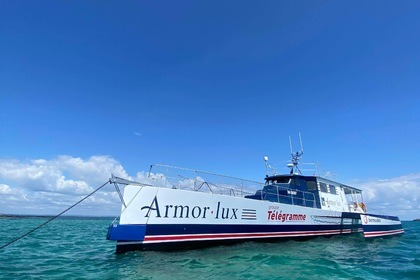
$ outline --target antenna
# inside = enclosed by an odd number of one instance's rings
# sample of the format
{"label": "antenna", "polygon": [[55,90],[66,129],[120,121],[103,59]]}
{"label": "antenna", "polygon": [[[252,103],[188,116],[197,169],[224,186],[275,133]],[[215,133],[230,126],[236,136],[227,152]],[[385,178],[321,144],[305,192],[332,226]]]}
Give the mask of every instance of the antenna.
{"label": "antenna", "polygon": [[304,151],[303,148],[302,141],[300,132],[299,131],[299,135],[301,150],[302,155]]}
{"label": "antenna", "polygon": [[291,137],[289,134],[290,150],[291,148],[292,163],[287,165],[291,169],[290,174],[294,174],[294,168],[296,168],[299,173],[302,174],[301,170],[298,167],[298,163],[301,158],[301,157],[303,154],[303,148],[301,136],[300,131],[299,134],[299,138],[300,142],[301,150],[296,152],[297,153],[293,153]]}
{"label": "antenna", "polygon": [[293,155],[292,142],[291,137],[289,134],[289,138],[290,152],[293,157]]}

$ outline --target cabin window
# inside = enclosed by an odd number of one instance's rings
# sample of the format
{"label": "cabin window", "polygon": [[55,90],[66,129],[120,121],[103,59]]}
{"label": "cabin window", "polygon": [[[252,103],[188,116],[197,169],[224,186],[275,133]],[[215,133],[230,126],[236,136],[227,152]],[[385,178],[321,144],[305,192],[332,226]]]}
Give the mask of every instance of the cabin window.
{"label": "cabin window", "polygon": [[306,181],[307,189],[309,191],[313,191],[317,190],[317,185],[315,181]]}
{"label": "cabin window", "polygon": [[300,182],[301,181],[297,178],[293,178],[290,183],[292,185],[299,186]]}
{"label": "cabin window", "polygon": [[289,177],[284,177],[286,178],[278,178],[274,180],[273,179],[273,183],[289,183],[290,179]]}
{"label": "cabin window", "polygon": [[328,186],[324,183],[320,183],[320,191],[323,192],[327,193],[328,192],[327,187]]}
{"label": "cabin window", "polygon": [[275,183],[279,184],[283,184],[281,183],[285,184],[289,183],[289,182],[291,178],[289,177],[279,177],[281,178],[267,179],[266,180],[266,185],[277,184]]}
{"label": "cabin window", "polygon": [[337,188],[333,185],[329,185],[331,195],[332,194],[337,194],[336,189]]}
{"label": "cabin window", "polygon": [[279,178],[281,179],[277,179],[277,183],[289,183],[290,179],[291,178]]}

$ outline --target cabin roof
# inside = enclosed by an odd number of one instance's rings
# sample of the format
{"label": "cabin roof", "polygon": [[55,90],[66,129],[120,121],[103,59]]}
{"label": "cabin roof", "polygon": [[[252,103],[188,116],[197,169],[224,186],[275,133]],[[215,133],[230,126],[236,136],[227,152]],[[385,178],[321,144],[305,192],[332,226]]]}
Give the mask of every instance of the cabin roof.
{"label": "cabin roof", "polygon": [[362,193],[362,190],[357,188],[346,185],[345,184],[334,181],[318,176],[306,176],[298,174],[281,174],[283,175],[279,175],[267,176],[265,179],[266,181],[278,179],[283,178],[297,178],[314,180],[315,179],[316,181],[325,183],[330,184],[334,184],[334,185],[343,187],[345,194],[358,193]]}

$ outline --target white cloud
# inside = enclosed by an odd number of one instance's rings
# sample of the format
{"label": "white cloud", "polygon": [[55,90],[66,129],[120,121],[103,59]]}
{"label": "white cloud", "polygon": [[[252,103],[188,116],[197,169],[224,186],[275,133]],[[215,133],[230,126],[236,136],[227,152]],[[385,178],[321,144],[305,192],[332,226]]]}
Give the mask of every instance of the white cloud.
{"label": "white cloud", "polygon": [[420,187],[420,173],[416,174],[410,174],[394,178],[372,180],[362,183],[357,184],[363,191],[365,201],[368,205],[368,211],[373,213],[393,215],[398,215],[401,219],[412,220],[410,219],[420,218],[420,205],[419,201]]}
{"label": "white cloud", "polygon": [[93,156],[86,160],[69,156],[60,156],[51,160],[39,159],[29,160],[22,162],[14,160],[12,161],[0,160],[0,179],[13,182],[21,188],[29,190],[57,192],[71,194],[86,194],[93,190],[94,187],[107,180],[111,173],[123,177],[128,177],[123,167],[113,158],[106,156]]}
{"label": "white cloud", "polygon": [[[118,161],[108,156],[93,156],[87,159],[68,156],[60,156],[51,160],[39,159],[22,161],[14,160],[0,160],[0,194],[5,202],[0,205],[0,213],[27,214],[53,214],[58,213],[79,200],[107,181],[111,174],[121,177],[130,178]],[[74,214],[91,215],[118,215],[118,210],[120,206],[118,198],[114,193],[113,186],[104,188],[92,198],[86,200]],[[89,208],[88,212],[82,213],[83,208]],[[109,205],[109,207],[99,207],[98,202],[103,206]],[[96,208],[92,209],[93,204]]]}
{"label": "white cloud", "polygon": [[4,184],[0,184],[0,195],[5,194],[11,194],[12,192],[12,190],[8,185]]}

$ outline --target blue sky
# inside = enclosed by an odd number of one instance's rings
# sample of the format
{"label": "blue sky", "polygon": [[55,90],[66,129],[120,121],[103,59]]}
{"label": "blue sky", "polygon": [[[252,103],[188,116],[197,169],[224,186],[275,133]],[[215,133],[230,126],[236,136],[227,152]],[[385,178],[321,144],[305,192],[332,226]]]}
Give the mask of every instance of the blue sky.
{"label": "blue sky", "polygon": [[[42,198],[57,190],[57,178],[63,178],[64,182],[84,182],[87,190],[95,187],[87,174],[79,174],[80,168],[63,170],[68,162],[74,162],[107,172],[115,168],[132,177],[155,162],[218,172],[260,181],[265,175],[263,156],[267,155],[273,163],[289,160],[289,134],[298,145],[298,132],[302,134],[305,151],[303,162],[319,162],[323,172],[335,172],[339,181],[376,191],[383,182],[393,182],[381,188],[404,201],[400,201],[411,208],[398,210],[403,217],[418,217],[420,212],[418,197],[420,182],[419,154],[420,150],[420,81],[420,3],[416,1],[263,1],[127,1],[123,3],[106,1],[1,1],[0,7],[0,195],[6,199],[19,192],[37,209],[34,197]],[[32,181],[22,170],[42,168],[41,181]],[[0,212],[22,211],[18,206],[12,209],[0,205]],[[41,211],[55,213],[56,208],[47,208]],[[399,189],[393,183],[408,182]],[[26,180],[12,171],[21,170]],[[381,191],[370,199],[375,203]],[[40,189],[48,193],[34,193]]]}

